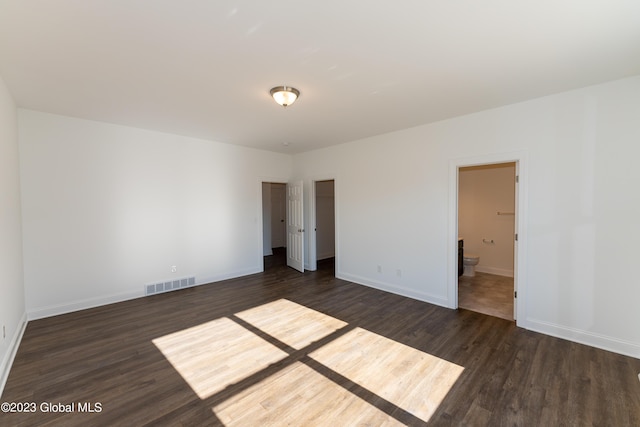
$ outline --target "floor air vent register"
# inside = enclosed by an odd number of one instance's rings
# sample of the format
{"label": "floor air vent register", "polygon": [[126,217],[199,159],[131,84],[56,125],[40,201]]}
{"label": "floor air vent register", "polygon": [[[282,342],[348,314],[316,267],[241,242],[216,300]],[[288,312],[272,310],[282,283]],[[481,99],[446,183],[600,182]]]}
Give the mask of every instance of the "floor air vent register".
{"label": "floor air vent register", "polygon": [[145,296],[161,293],[167,292],[171,291],[191,287],[196,285],[195,277],[188,277],[186,278],[176,279],[174,280],[161,282],[150,284],[145,285]]}

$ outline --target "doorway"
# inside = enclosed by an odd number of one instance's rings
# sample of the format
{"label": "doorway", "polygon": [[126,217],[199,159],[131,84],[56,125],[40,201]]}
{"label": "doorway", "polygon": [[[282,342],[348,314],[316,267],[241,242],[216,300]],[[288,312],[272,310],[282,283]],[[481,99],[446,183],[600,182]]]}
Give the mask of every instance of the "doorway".
{"label": "doorway", "polygon": [[514,275],[516,166],[515,162],[502,163],[463,167],[458,168],[458,239],[464,261],[458,280],[458,307],[509,320],[515,320],[514,301]]}
{"label": "doorway", "polygon": [[315,240],[316,268],[335,268],[335,180],[314,181],[315,207]]}
{"label": "doorway", "polygon": [[[458,254],[459,246],[458,237],[459,233],[458,226],[458,184],[460,168],[507,163],[515,163],[516,184],[514,200],[512,242],[514,250],[513,255],[513,280],[514,318],[517,326],[528,328],[526,304],[527,292],[526,272],[527,268],[527,199],[528,153],[524,151],[491,154],[474,157],[452,159],[449,163],[449,222],[448,231],[447,290],[448,307],[455,309],[459,308],[458,276]],[[481,236],[486,239],[491,240],[491,236]],[[493,214],[498,218],[497,209]],[[500,216],[502,220],[508,216]]]}
{"label": "doorway", "polygon": [[286,183],[262,182],[262,229],[263,253],[264,263],[274,264],[287,262],[282,253],[286,254]]}

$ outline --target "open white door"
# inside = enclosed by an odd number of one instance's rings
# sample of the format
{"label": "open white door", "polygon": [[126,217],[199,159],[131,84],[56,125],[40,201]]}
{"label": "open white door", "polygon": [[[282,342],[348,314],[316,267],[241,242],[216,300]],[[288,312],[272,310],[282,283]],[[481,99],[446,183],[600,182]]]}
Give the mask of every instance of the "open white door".
{"label": "open white door", "polygon": [[304,237],[303,214],[303,181],[297,181],[292,183],[287,183],[287,265],[301,272],[304,272]]}

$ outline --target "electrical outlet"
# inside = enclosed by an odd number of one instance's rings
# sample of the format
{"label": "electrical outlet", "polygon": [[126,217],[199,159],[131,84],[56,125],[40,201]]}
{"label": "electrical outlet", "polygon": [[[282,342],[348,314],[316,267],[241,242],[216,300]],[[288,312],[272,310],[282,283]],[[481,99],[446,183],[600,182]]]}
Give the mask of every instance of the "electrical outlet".
{"label": "electrical outlet", "polygon": [[397,269],[396,272],[397,277],[401,277],[402,276],[402,272],[401,269]]}
{"label": "electrical outlet", "polygon": [[378,273],[382,273],[382,269],[381,265],[378,265],[377,267],[377,271]]}
{"label": "electrical outlet", "polygon": [[172,273],[178,272],[177,271],[177,266],[173,265],[175,266],[171,266],[171,269],[170,269]]}

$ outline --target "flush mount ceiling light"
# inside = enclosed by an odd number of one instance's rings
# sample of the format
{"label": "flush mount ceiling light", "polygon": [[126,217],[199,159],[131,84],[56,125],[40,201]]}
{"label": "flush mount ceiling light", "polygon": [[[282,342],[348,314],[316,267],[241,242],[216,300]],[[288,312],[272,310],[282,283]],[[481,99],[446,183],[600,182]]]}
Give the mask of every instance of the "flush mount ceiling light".
{"label": "flush mount ceiling light", "polygon": [[270,93],[273,98],[275,102],[284,107],[286,107],[294,103],[301,93],[296,89],[292,87],[284,86],[279,86],[271,89]]}

